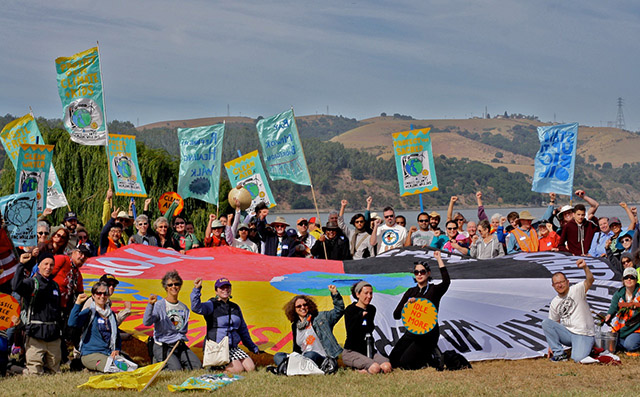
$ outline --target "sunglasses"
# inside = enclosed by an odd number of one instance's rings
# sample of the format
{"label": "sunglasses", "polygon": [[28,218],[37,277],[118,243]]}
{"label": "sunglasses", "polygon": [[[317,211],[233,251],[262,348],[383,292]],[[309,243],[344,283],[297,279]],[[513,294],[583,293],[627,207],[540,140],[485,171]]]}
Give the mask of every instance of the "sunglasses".
{"label": "sunglasses", "polygon": [[139,222],[138,225],[140,226],[144,225],[148,225],[148,222]]}
{"label": "sunglasses", "polygon": [[297,226],[308,226],[308,222],[301,222],[297,224],[299,225]]}
{"label": "sunglasses", "polygon": [[413,271],[414,275],[425,275],[427,274],[427,270],[423,269],[421,270],[415,270]]}
{"label": "sunglasses", "polygon": [[447,230],[457,230],[457,228],[455,227],[447,227]]}
{"label": "sunglasses", "polygon": [[627,263],[632,263],[632,261],[628,259],[624,259],[620,262],[624,264]]}
{"label": "sunglasses", "polygon": [[464,222],[464,219],[457,219],[456,222]]}
{"label": "sunglasses", "polygon": [[623,277],[623,280],[637,280],[637,278],[632,276],[627,276]]}
{"label": "sunglasses", "polygon": [[165,285],[168,287],[172,287],[176,286],[177,287],[181,287],[182,283],[169,283]]}
{"label": "sunglasses", "polygon": [[385,219],[389,218],[393,218],[396,216],[392,215],[385,215],[384,217]]}
{"label": "sunglasses", "polygon": [[363,220],[357,220],[353,223],[365,223],[365,221]]}
{"label": "sunglasses", "polygon": [[53,237],[63,238],[67,236],[63,234],[55,234]]}
{"label": "sunglasses", "polygon": [[93,294],[93,295],[100,296],[109,296],[109,295],[108,291],[98,291],[94,293]]}
{"label": "sunglasses", "polygon": [[423,223],[427,222],[430,220],[428,219],[419,219],[418,222]]}
{"label": "sunglasses", "polygon": [[175,222],[174,225],[183,225],[186,223],[184,222]]}
{"label": "sunglasses", "polygon": [[628,243],[632,241],[631,239],[623,239],[622,238],[621,243]]}
{"label": "sunglasses", "polygon": [[297,309],[305,307],[308,307],[308,304],[306,303],[302,303],[304,304],[295,305],[296,310]]}
{"label": "sunglasses", "polygon": [[49,234],[49,232],[37,232],[38,235],[43,235],[48,236]]}

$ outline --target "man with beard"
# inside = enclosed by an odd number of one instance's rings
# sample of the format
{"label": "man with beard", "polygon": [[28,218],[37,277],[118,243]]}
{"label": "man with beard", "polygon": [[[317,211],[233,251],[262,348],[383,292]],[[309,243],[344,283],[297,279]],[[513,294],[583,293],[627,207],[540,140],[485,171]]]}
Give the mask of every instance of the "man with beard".
{"label": "man with beard", "polygon": [[[348,243],[343,236],[337,236],[340,229],[337,223],[333,222],[327,222],[326,226],[323,229],[324,234],[320,236],[310,251],[315,257],[319,259],[342,260],[349,259],[350,255]],[[325,255],[325,246],[326,248],[326,258]]]}
{"label": "man with beard", "polygon": [[378,254],[380,254],[393,249],[402,247],[406,239],[407,232],[405,228],[396,224],[394,209],[389,206],[384,208],[383,213],[385,225],[380,226],[381,220],[377,219],[374,225],[370,239],[371,246],[377,246]]}
{"label": "man with beard", "polygon": [[409,246],[425,247],[431,245],[432,240],[435,236],[433,232],[429,230],[429,223],[430,219],[429,215],[425,212],[421,212],[417,217],[418,227],[414,226],[411,227],[408,232],[407,238],[404,245]]}

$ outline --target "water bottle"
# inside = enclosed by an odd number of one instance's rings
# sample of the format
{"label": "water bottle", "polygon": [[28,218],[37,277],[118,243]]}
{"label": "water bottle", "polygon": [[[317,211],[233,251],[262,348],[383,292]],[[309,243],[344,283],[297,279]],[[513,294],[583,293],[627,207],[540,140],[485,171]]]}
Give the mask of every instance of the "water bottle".
{"label": "water bottle", "polygon": [[366,349],[367,355],[369,358],[373,358],[375,353],[374,343],[374,339],[371,333],[367,333],[365,336],[366,345]]}

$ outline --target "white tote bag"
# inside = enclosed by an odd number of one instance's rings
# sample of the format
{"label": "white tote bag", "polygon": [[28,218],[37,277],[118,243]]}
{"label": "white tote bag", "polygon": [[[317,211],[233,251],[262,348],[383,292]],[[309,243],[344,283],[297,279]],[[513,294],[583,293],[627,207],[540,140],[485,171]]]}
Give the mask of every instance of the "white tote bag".
{"label": "white tote bag", "polygon": [[228,365],[230,356],[229,353],[229,339],[227,335],[218,343],[208,339],[206,340],[205,349],[203,357],[203,367],[212,366],[216,367],[221,366]]}

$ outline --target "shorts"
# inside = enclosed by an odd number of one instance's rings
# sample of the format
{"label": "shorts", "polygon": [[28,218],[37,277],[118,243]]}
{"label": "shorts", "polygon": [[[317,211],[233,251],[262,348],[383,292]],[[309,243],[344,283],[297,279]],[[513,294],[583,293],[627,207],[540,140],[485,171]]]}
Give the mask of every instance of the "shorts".
{"label": "shorts", "polygon": [[342,357],[343,363],[347,366],[357,369],[363,369],[368,370],[372,364],[376,363],[381,364],[385,363],[389,363],[389,359],[376,352],[373,359],[356,351],[344,349],[342,353]]}
{"label": "shorts", "polygon": [[241,349],[237,347],[233,348],[229,349],[230,362],[236,360],[242,360],[248,358],[249,358],[248,354]]}

